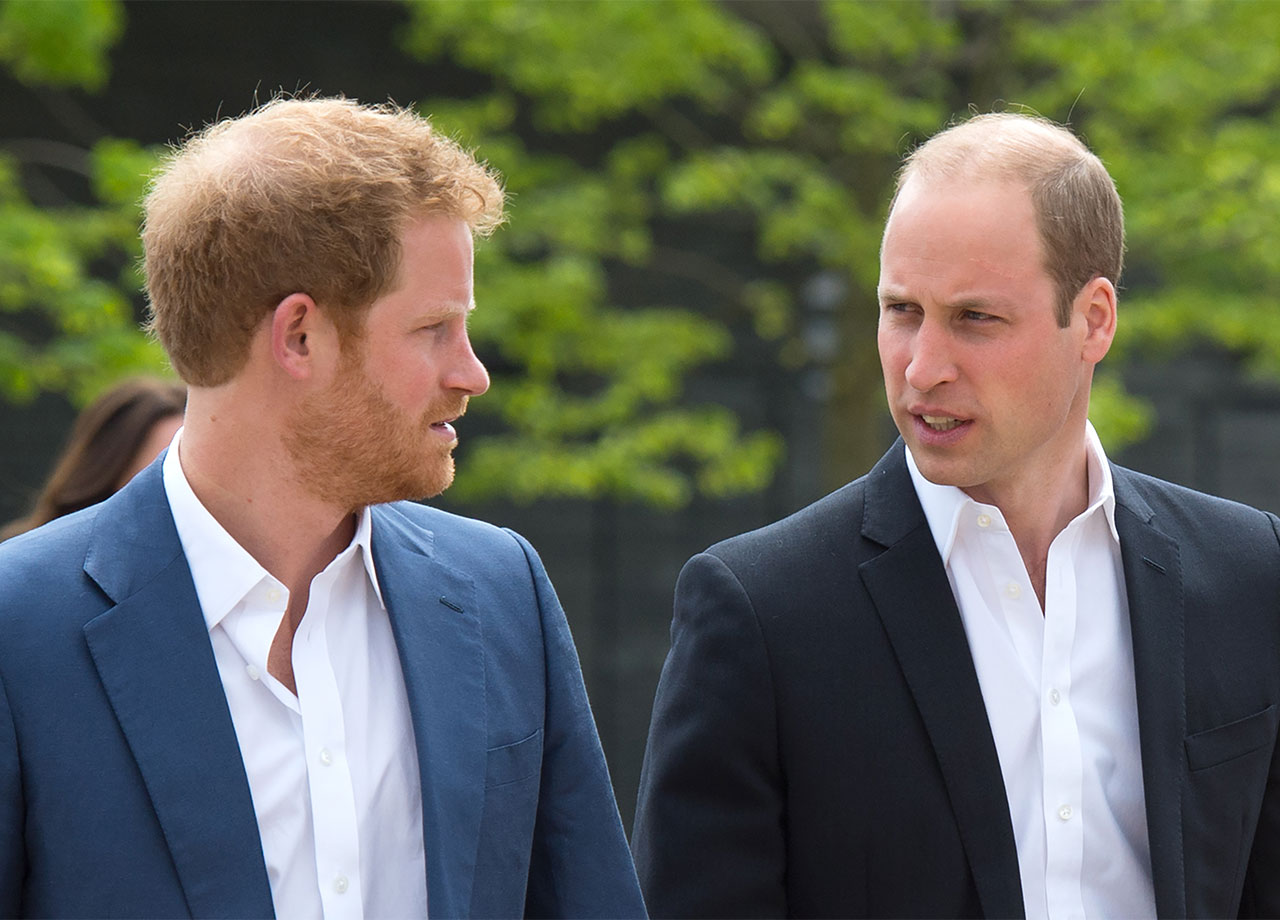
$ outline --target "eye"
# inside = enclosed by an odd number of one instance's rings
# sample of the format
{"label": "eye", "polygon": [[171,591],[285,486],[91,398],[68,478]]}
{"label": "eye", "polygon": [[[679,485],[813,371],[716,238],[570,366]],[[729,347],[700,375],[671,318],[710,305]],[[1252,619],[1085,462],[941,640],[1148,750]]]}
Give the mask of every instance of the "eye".
{"label": "eye", "polygon": [[961,318],[969,321],[983,323],[996,321],[1000,318],[992,314],[972,310],[964,310],[961,315]]}
{"label": "eye", "polygon": [[882,305],[882,311],[886,313],[896,313],[903,314],[917,312],[919,308],[915,304],[904,302],[887,302]]}
{"label": "eye", "polygon": [[449,320],[446,316],[439,319],[425,322],[418,326],[416,331],[427,333],[434,333],[442,331],[446,328]]}

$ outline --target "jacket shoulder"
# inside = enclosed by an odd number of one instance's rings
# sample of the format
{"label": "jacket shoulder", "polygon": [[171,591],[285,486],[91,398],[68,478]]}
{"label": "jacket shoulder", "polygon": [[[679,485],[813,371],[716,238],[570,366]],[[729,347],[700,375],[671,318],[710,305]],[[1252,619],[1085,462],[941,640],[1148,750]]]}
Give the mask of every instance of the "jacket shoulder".
{"label": "jacket shoulder", "polygon": [[1112,470],[1118,507],[1124,508],[1166,532],[1172,530],[1183,536],[1210,531],[1216,534],[1218,528],[1244,528],[1271,531],[1278,522],[1276,516],[1243,503],[1202,492],[1113,464]]}
{"label": "jacket shoulder", "polygon": [[24,599],[46,599],[37,606],[45,606],[49,597],[60,595],[60,587],[74,582],[79,585],[85,577],[83,569],[94,524],[101,506],[94,506],[60,518],[0,543],[0,617],[4,616],[16,605],[23,603]]}
{"label": "jacket shoulder", "polygon": [[737,572],[760,569],[802,571],[860,541],[869,479],[864,476],[777,521],[718,542],[705,550],[706,554],[716,557]]}
{"label": "jacket shoulder", "polygon": [[478,565],[490,563],[504,565],[524,556],[521,540],[514,532],[490,523],[456,514],[415,502],[401,501],[373,507],[375,522],[398,532],[401,538],[431,551],[438,560],[462,569],[473,569]]}

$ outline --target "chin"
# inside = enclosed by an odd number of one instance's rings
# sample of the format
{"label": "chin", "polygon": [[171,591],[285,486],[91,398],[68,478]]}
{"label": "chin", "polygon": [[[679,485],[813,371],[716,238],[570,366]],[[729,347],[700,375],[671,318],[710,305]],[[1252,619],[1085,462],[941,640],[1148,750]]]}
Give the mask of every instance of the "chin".
{"label": "chin", "polygon": [[944,464],[932,463],[922,460],[922,452],[913,448],[913,455],[915,459],[917,468],[926,480],[937,485],[958,487],[963,488],[968,484],[967,477],[963,476],[960,471],[950,469]]}
{"label": "chin", "polygon": [[[421,466],[394,473],[387,469],[382,476],[373,475],[356,482],[350,482],[345,493],[352,510],[372,505],[389,503],[397,501],[416,501],[434,498],[446,490],[452,483],[454,476],[454,467],[451,456],[444,462],[427,469]],[[322,487],[318,494],[326,494]]]}
{"label": "chin", "polygon": [[429,470],[418,470],[418,475],[407,480],[406,485],[393,500],[423,500],[435,498],[447,490],[454,480],[455,468],[452,456],[448,456],[445,460]]}
{"label": "chin", "polygon": [[443,481],[438,479],[433,481],[427,485],[415,496],[413,500],[426,500],[436,498],[449,488],[453,480],[452,469],[449,474]]}

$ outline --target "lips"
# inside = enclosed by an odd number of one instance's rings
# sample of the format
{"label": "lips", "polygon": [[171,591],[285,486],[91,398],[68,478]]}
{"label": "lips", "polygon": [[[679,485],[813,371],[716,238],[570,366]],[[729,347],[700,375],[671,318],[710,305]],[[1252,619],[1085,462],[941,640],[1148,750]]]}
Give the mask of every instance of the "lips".
{"label": "lips", "polygon": [[911,422],[911,429],[914,438],[913,445],[921,447],[948,448],[955,446],[967,438],[969,432],[975,423],[973,418],[953,414],[945,408],[934,406],[914,405],[907,408]]}
{"label": "lips", "polygon": [[425,428],[436,433],[436,435],[444,437],[451,441],[456,440],[457,436],[453,424],[465,414],[466,404],[460,406],[452,407],[455,411],[435,421],[429,422],[423,419]]}
{"label": "lips", "polygon": [[457,440],[457,434],[452,424],[457,419],[457,415],[448,419],[434,422],[429,425],[429,429],[438,435],[442,436],[451,441]]}

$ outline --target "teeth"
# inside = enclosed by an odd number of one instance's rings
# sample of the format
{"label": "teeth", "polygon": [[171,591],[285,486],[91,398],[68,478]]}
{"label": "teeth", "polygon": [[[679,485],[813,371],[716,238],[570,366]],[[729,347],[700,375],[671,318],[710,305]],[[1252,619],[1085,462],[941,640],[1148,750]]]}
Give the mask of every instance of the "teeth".
{"label": "teeth", "polygon": [[950,430],[956,427],[960,424],[960,420],[952,417],[923,415],[922,418],[928,426],[934,430],[942,432]]}

